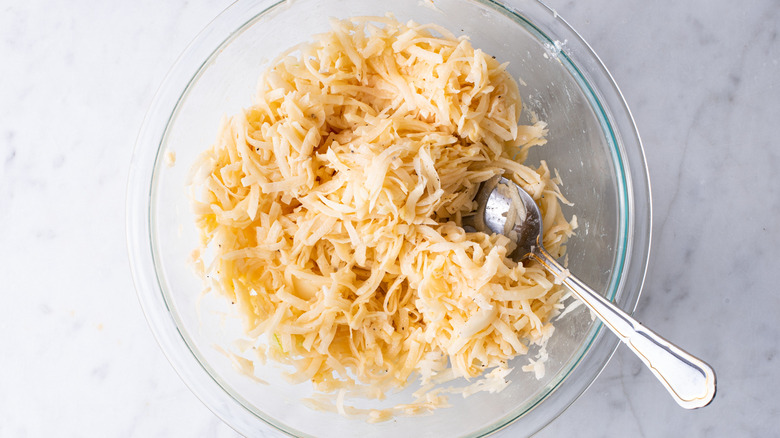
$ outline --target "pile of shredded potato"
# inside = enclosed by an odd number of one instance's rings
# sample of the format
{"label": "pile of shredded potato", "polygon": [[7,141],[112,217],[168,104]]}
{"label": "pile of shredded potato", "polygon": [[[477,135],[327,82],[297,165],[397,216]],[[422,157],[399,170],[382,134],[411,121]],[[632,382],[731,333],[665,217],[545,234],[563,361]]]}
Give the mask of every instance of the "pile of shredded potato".
{"label": "pile of shredded potato", "polygon": [[[350,391],[381,399],[387,390],[403,388],[419,376],[423,390],[451,378],[489,375],[499,384],[474,384],[466,392],[502,389],[508,360],[527,352],[531,344],[543,344],[553,331],[549,319],[559,312],[564,291],[538,264],[518,264],[506,257],[513,247],[507,237],[463,230],[460,219],[475,209],[474,196],[481,182],[502,173],[530,192],[543,211],[545,248],[559,256],[576,223],[566,221],[559,206],[564,200],[544,161],[537,170],[521,164],[529,147],[545,143],[546,124],[518,125],[522,105],[516,82],[498,61],[436,25],[402,24],[390,18],[372,17],[332,21],[333,31],[284,53],[262,76],[254,105],[224,121],[218,140],[194,167],[193,196],[203,246],[193,256],[210,288],[224,295],[240,309],[247,337],[256,341],[260,355],[295,367],[290,376],[296,382],[311,381],[318,392]],[[416,402],[402,408],[406,413],[430,410],[443,403],[435,391],[421,391]],[[532,361],[524,369],[543,373],[543,360]]]}

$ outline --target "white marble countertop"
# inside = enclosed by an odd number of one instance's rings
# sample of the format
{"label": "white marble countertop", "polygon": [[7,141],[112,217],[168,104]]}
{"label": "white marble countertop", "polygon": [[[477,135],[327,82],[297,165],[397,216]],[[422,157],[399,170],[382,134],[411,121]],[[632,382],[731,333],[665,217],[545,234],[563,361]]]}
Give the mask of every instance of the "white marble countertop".
{"label": "white marble countertop", "polygon": [[[231,437],[236,435],[191,394],[166,361],[147,326],[135,296],[127,259],[124,228],[125,186],[134,139],[157,85],[189,40],[230,2],[226,1],[58,2],[5,0],[0,7],[0,286],[0,437],[49,436]],[[654,214],[653,255],[637,315],[640,320],[712,363],[719,376],[718,396],[711,406],[694,412],[679,409],[639,361],[622,346],[592,388],[538,436],[690,436],[777,436],[779,376],[780,292],[772,278],[780,266],[780,146],[777,133],[780,122],[780,3],[772,0],[753,1],[749,8],[726,1],[552,1],[548,2],[586,38],[612,72],[633,111],[644,141],[653,187]]]}

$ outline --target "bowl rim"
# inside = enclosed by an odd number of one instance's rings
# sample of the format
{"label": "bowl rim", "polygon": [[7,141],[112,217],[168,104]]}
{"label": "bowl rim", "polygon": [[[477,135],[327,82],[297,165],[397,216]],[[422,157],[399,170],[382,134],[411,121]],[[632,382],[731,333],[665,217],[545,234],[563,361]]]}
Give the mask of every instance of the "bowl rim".
{"label": "bowl rim", "polygon": [[[257,432],[258,419],[282,434],[292,436],[305,435],[256,412],[242,403],[209,372],[188,345],[186,334],[181,332],[160,284],[154,258],[152,206],[155,176],[160,167],[161,153],[168,129],[189,89],[218,51],[227,44],[249,24],[283,4],[284,0],[247,0],[233,3],[209,23],[190,43],[171,68],[158,89],[141,126],[133,152],[127,186],[126,211],[127,248],[136,292],[146,319],[165,356],[188,387],[214,414],[239,433]],[[589,45],[557,12],[539,0],[518,1],[466,0],[487,6],[507,16],[551,43],[559,41],[548,36],[551,29],[566,36],[567,50],[560,50],[560,55],[589,90],[588,96],[598,117],[604,116],[604,124],[612,137],[613,164],[617,166],[616,173],[623,176],[623,185],[619,184],[622,238],[622,260],[610,283],[611,295],[626,312],[634,313],[648,267],[652,226],[652,211],[649,175],[642,145],[634,119],[613,77]],[[619,344],[618,338],[603,329],[603,324],[597,322],[572,363],[559,379],[554,380],[528,409],[518,415],[508,414],[500,420],[467,436],[484,436],[499,432],[522,418],[526,419],[526,431],[533,434],[551,422],[587,390],[606,366]],[[587,375],[563,394],[559,389],[575,368]],[[543,418],[533,414],[543,400],[547,406],[555,406],[556,412]],[[528,8],[547,13],[545,23],[525,18]],[[625,284],[632,280],[633,290],[626,291]],[[577,51],[576,61],[569,56],[570,51]],[[627,141],[633,152],[625,150]],[[522,2],[525,9],[515,6]],[[638,246],[641,253],[632,252]]]}

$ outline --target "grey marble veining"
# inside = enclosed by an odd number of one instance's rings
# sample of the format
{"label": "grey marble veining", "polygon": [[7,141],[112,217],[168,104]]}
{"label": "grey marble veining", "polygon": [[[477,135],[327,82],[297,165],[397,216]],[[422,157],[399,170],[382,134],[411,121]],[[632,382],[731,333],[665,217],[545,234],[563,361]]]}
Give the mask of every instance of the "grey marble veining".
{"label": "grey marble veining", "polygon": [[780,432],[774,421],[779,409],[771,402],[780,385],[776,362],[780,331],[775,317],[780,305],[772,275],[777,272],[780,238],[776,219],[780,213],[780,156],[775,129],[780,118],[780,43],[778,39],[780,3],[760,1],[742,9],[729,2],[688,3],[670,2],[630,2],[610,11],[599,2],[562,2],[557,9],[588,40],[613,74],[633,112],[643,140],[653,187],[654,217],[652,259],[636,315],[643,322],[708,361],[718,372],[718,395],[711,406],[694,412],[682,411],[667,400],[664,391],[626,348],[621,348],[592,388],[540,436],[557,436],[574,427],[593,426],[586,436],[771,436]]}
{"label": "grey marble veining", "polygon": [[[0,436],[236,436],[189,392],[170,367],[154,341],[135,298],[125,253],[124,222],[124,191],[132,146],[146,108],[169,66],[193,36],[230,2],[84,2],[62,3],[9,1],[0,6],[0,275],[3,300],[0,315]],[[728,1],[582,2],[552,0],[547,2],[592,45],[614,76],[632,110],[643,139],[652,182],[654,207],[653,254],[644,291],[636,314],[641,321],[709,362],[718,371],[719,392],[711,407],[691,412],[679,409],[652,376],[628,350],[621,347],[594,385],[539,436],[691,436],[777,436],[780,345],[780,296],[774,276],[780,266],[780,147],[778,141],[780,126],[780,2],[767,0],[740,6]]]}

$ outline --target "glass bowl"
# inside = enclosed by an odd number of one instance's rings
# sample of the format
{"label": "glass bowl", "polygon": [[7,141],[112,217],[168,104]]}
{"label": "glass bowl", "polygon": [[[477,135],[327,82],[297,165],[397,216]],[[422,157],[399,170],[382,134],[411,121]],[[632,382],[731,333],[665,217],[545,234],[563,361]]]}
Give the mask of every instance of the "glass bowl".
{"label": "glass bowl", "polygon": [[[549,125],[548,144],[533,151],[527,162],[536,165],[542,158],[561,173],[563,194],[575,204],[564,211],[578,216],[579,229],[568,245],[569,270],[630,313],[635,308],[644,278],[649,252],[651,220],[649,183],[641,143],[629,111],[614,81],[590,47],[552,10],[536,0],[516,0],[507,5],[487,0],[295,0],[289,1],[249,0],[236,2],[215,19],[193,41],[166,77],[148,112],[136,144],[129,177],[127,205],[128,246],[138,296],[149,323],[166,356],[187,385],[214,413],[243,435],[351,437],[363,436],[468,437],[484,436],[506,428],[509,436],[530,435],[543,428],[584,392],[607,363],[619,341],[582,307],[554,323],[557,328],[548,346],[547,374],[540,380],[520,369],[529,359],[523,356],[512,361],[511,385],[498,394],[479,393],[467,398],[450,396],[451,407],[438,409],[432,415],[401,417],[377,425],[307,408],[300,399],[310,394],[310,387],[272,379],[264,386],[235,370],[230,361],[213,347],[214,335],[198,316],[197,303],[203,286],[187,264],[190,252],[197,246],[196,231],[186,189],[187,174],[197,155],[215,141],[221,118],[249,105],[262,69],[281,51],[329,29],[328,18],[393,14],[399,21],[434,22],[459,35],[468,35],[475,47],[497,57],[521,83],[525,122],[532,111]],[[171,151],[176,154],[176,165],[165,165]]]}

